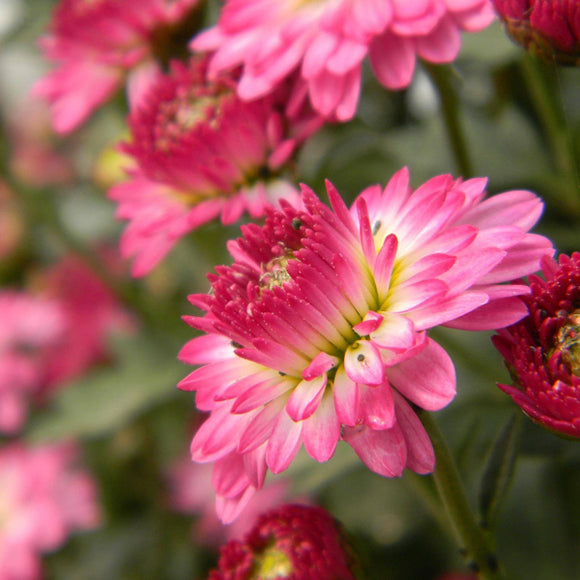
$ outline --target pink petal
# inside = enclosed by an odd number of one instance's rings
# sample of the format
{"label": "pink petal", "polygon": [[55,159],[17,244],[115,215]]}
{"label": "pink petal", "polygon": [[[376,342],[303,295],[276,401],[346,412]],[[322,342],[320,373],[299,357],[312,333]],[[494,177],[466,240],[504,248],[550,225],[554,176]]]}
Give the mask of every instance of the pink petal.
{"label": "pink petal", "polygon": [[405,88],[410,84],[414,70],[416,58],[412,40],[405,38],[387,32],[375,39],[371,45],[369,55],[372,68],[377,78],[386,88],[394,90]]}
{"label": "pink petal", "polygon": [[334,453],[338,441],[340,437],[340,424],[335,411],[332,394],[328,391],[323,398],[315,413],[304,423],[303,436],[305,448],[309,455],[317,461],[322,462],[328,461]]}
{"label": "pink petal", "polygon": [[406,317],[398,314],[385,312],[384,320],[378,329],[371,334],[371,341],[379,347],[396,351],[402,351],[407,349],[414,345],[415,341],[415,331],[413,322]]}
{"label": "pink petal", "polygon": [[405,467],[407,453],[405,439],[399,426],[396,424],[390,429],[376,431],[364,426],[344,429],[343,438],[353,449],[364,463],[374,472],[385,477],[400,477]]}
{"label": "pink petal", "polygon": [[388,368],[387,375],[390,383],[403,395],[418,406],[428,410],[437,410],[447,405],[455,396],[456,390],[455,370],[452,361],[444,349],[428,337],[426,347],[421,352],[411,359]]}
{"label": "pink petal", "polygon": [[362,389],[360,408],[363,414],[363,421],[370,429],[377,430],[390,429],[393,425],[395,421],[395,412],[392,391],[389,384],[386,382],[380,386],[366,387],[361,387]]}
{"label": "pink petal", "polygon": [[333,384],[333,391],[334,403],[337,415],[341,423],[345,425],[353,426],[357,424],[359,413],[359,388],[357,384],[349,378],[343,366],[341,366],[336,373]]}
{"label": "pink petal", "polygon": [[340,361],[337,357],[331,356],[324,352],[320,352],[312,361],[308,367],[303,371],[302,376],[304,380],[309,381],[326,373],[331,369],[338,365]]}
{"label": "pink petal", "polygon": [[270,470],[274,473],[279,473],[285,470],[289,466],[299,449],[302,441],[302,430],[304,422],[294,422],[285,411],[282,411],[279,416],[275,427],[266,448],[266,462]]}
{"label": "pink petal", "polygon": [[384,379],[384,366],[377,348],[370,341],[364,340],[360,340],[349,347],[345,353],[344,364],[345,369],[350,379],[357,383],[372,385],[377,385],[382,383]]}
{"label": "pink petal", "polygon": [[317,408],[324,393],[327,382],[327,375],[322,375],[310,381],[304,380],[299,383],[294,389],[287,402],[286,410],[291,419],[295,421],[302,421],[312,415]]}

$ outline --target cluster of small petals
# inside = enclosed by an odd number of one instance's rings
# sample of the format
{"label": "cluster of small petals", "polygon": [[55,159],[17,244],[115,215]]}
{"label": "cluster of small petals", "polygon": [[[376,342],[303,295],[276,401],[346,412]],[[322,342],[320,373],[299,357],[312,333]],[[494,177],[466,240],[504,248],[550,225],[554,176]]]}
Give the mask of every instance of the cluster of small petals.
{"label": "cluster of small petals", "polygon": [[47,74],[35,87],[35,93],[51,103],[53,126],[57,132],[66,133],[75,129],[88,118],[91,113],[108,100],[123,84],[128,73],[133,74],[129,81],[137,87],[158,69],[158,61],[166,56],[163,52],[180,51],[180,47],[170,47],[173,37],[178,38],[183,34],[179,27],[186,27],[193,35],[192,17],[198,10],[199,0],[100,0],[87,2],[83,0],[61,0],[54,12],[50,31],[40,42],[45,58],[56,65],[54,70]]}
{"label": "cluster of small petals", "polygon": [[505,359],[515,381],[514,385],[497,385],[505,392],[536,422],[559,434],[579,438],[580,434],[580,253],[574,253],[571,257],[564,255],[559,256],[559,263],[552,259],[545,259],[542,264],[543,279],[538,276],[530,276],[531,294],[525,297],[529,310],[529,315],[519,323],[502,330],[493,339],[495,345]]}
{"label": "cluster of small petals", "polygon": [[42,295],[34,295],[23,291],[7,290],[0,292],[0,389],[0,432],[12,434],[21,429],[26,419],[30,403],[40,403],[67,381],[75,378],[91,366],[105,358],[107,354],[105,339],[113,329],[129,328],[130,322],[127,314],[122,310],[109,290],[76,258],[68,257],[47,272],[42,279],[43,291]]}
{"label": "cluster of small petals", "polygon": [[286,505],[260,517],[243,541],[231,541],[222,548],[218,568],[210,573],[209,580],[250,580],[262,578],[269,578],[311,580],[353,580],[355,576],[356,561],[340,524],[321,508],[313,506],[295,505]]}
{"label": "cluster of small petals", "polygon": [[96,499],[96,490],[92,479],[85,471],[75,466],[78,454],[74,446],[68,444],[48,445],[30,448],[17,444],[11,444],[0,448],[0,488],[2,492],[0,506],[0,578],[8,580],[35,580],[42,577],[40,558],[42,554],[53,551],[61,546],[72,532],[93,528],[99,524],[100,512]]}
{"label": "cluster of small petals", "polygon": [[460,30],[473,32],[485,28],[493,18],[493,8],[490,0],[314,0],[303,2],[292,0],[227,0],[216,26],[194,38],[192,45],[194,49],[215,51],[211,64],[212,73],[244,66],[238,90],[241,97],[250,100],[271,92],[288,74],[300,71],[300,81],[296,86],[297,91],[308,90],[313,107],[327,117],[348,121],[355,113],[361,86],[361,64],[367,55],[379,81],[390,90],[407,87],[411,81],[417,57],[436,63],[452,62],[460,51]]}
{"label": "cluster of small petals", "polygon": [[146,274],[165,256],[179,238],[201,225],[219,216],[223,224],[229,224],[238,220],[245,211],[253,218],[262,216],[267,206],[282,198],[297,199],[295,187],[278,176],[280,172],[292,157],[298,144],[320,127],[322,119],[311,112],[302,99],[289,113],[287,109],[288,91],[283,88],[273,94],[250,103],[243,102],[236,96],[233,76],[221,76],[213,81],[207,79],[207,60],[193,58],[188,65],[173,61],[170,73],[153,84],[142,104],[130,115],[131,140],[123,149],[134,161],[130,179],[113,187],[109,196],[119,203],[117,217],[130,221],[121,242],[121,252],[127,257],[135,257],[133,273],[136,277]]}
{"label": "cluster of small petals", "polygon": [[513,40],[528,50],[532,50],[550,62],[556,61],[561,64],[578,65],[580,61],[580,4],[575,0],[493,0],[494,5],[508,32]]}
{"label": "cluster of small petals", "polygon": [[331,184],[326,185],[332,208],[324,204],[304,185],[300,209],[283,203],[281,210],[268,210],[265,226],[243,226],[243,237],[228,245],[234,265],[218,267],[210,277],[212,293],[190,296],[191,303],[207,312],[204,317],[185,317],[189,324],[205,333],[186,344],[179,357],[188,364],[203,365],[179,383],[182,389],[195,390],[198,409],[211,413],[191,442],[194,461],[215,462],[213,482],[218,495],[218,511],[223,521],[234,519],[251,493],[262,486],[267,469],[277,474],[287,468],[302,445],[310,456],[321,463],[330,459],[340,438],[348,443],[370,469],[386,477],[400,476],[406,466],[418,473],[428,473],[435,467],[432,445],[411,405],[435,411],[449,403],[455,394],[455,370],[447,353],[425,333],[434,326],[445,325],[470,330],[484,330],[508,326],[526,316],[527,310],[520,296],[530,291],[524,284],[502,284],[538,270],[541,257],[554,252],[548,239],[528,232],[543,211],[541,201],[529,191],[510,191],[485,200],[485,179],[456,180],[447,175],[435,177],[414,191],[410,188],[408,171],[403,169],[383,188],[376,186],[363,191],[349,210]]}

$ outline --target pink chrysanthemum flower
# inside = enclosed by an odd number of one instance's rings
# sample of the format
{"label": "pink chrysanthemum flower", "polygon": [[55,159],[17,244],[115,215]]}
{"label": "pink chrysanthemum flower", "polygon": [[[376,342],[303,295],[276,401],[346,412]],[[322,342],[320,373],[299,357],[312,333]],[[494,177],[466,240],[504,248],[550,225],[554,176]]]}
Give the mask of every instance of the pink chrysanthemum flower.
{"label": "pink chrysanthemum flower", "polygon": [[574,253],[571,257],[560,254],[559,263],[552,259],[543,259],[542,272],[545,279],[535,276],[530,277],[531,295],[524,297],[529,308],[529,316],[518,323],[500,331],[498,336],[493,337],[493,342],[507,362],[515,382],[514,386],[498,384],[530,418],[558,434],[580,438],[580,253]]}
{"label": "pink chrysanthemum flower", "polygon": [[297,198],[296,188],[278,177],[292,156],[298,144],[320,127],[322,120],[311,112],[303,101],[288,112],[288,91],[283,88],[269,96],[247,104],[235,95],[235,82],[231,76],[223,76],[208,82],[206,60],[192,59],[188,67],[175,61],[170,74],[160,79],[151,89],[144,104],[130,115],[131,141],[123,148],[135,161],[130,180],[111,188],[110,197],[119,203],[117,217],[131,221],[121,240],[121,253],[127,257],[136,256],[132,274],[140,276],[150,271],[184,234],[219,216],[224,224],[234,223],[246,211],[254,218],[262,216],[266,207],[280,198]]}
{"label": "pink chrysanthemum flower", "polygon": [[13,433],[20,429],[26,418],[29,401],[34,397],[44,382],[48,351],[54,344],[63,339],[66,327],[65,315],[61,305],[57,301],[34,297],[27,294],[13,291],[2,291],[0,295],[0,359],[0,433]]}
{"label": "pink chrysanthemum flower", "polygon": [[361,83],[361,63],[368,54],[375,76],[388,89],[399,89],[409,86],[417,57],[436,63],[446,63],[455,60],[460,48],[460,31],[477,31],[487,26],[494,18],[491,0],[321,0],[304,2],[293,0],[228,0],[215,27],[195,38],[192,44],[193,49],[215,51],[210,67],[212,74],[243,65],[243,71],[238,90],[242,99],[251,100],[269,93],[289,74],[299,69],[303,86],[296,87],[301,91],[307,89],[314,108],[324,115],[342,120],[349,120],[355,114]]}
{"label": "pink chrysanthemum flower", "polygon": [[42,403],[65,383],[79,376],[93,365],[106,359],[108,352],[105,340],[113,330],[129,329],[131,321],[110,291],[78,258],[69,256],[39,277],[38,284],[43,287],[41,295],[34,295],[23,291],[7,290],[0,292],[0,407],[0,432],[13,434],[23,427],[31,403]]}
{"label": "pink chrysanthemum flower", "polygon": [[7,580],[35,580],[42,577],[40,559],[41,555],[59,548],[70,534],[79,530],[91,529],[98,525],[100,517],[93,480],[86,472],[75,466],[78,453],[72,445],[47,445],[29,449],[17,443],[0,447],[0,578]]}
{"label": "pink chrysanthemum flower", "polygon": [[357,563],[350,545],[342,527],[328,512],[317,506],[286,505],[261,516],[243,541],[231,541],[222,548],[218,568],[210,572],[209,580],[259,580],[267,578],[302,580],[355,580]]}
{"label": "pink chrysanthemum flower", "polygon": [[200,0],[61,0],[55,9],[49,34],[40,40],[40,44],[45,57],[56,65],[55,69],[38,82],[34,92],[51,103],[53,124],[56,131],[66,133],[75,129],[122,87],[129,73],[129,91],[134,100],[138,100],[141,87],[167,57],[183,52],[183,47],[172,45],[181,38],[182,45],[196,30],[195,20]]}
{"label": "pink chrysanthemum flower", "polygon": [[456,180],[446,174],[432,179],[415,191],[410,190],[408,171],[399,171],[384,189],[374,185],[360,194],[350,211],[330,183],[327,188],[333,210],[324,205],[309,188],[303,187],[301,210],[284,203],[281,211],[270,210],[264,226],[244,225],[242,237],[228,246],[236,262],[210,276],[211,294],[191,296],[191,302],[208,313],[203,317],[186,317],[190,325],[207,333],[189,342],[179,355],[184,362],[203,365],[179,383],[182,389],[195,390],[198,409],[212,413],[192,440],[192,457],[197,462],[215,462],[213,482],[218,494],[217,509],[224,522],[234,519],[254,490],[261,487],[268,469],[277,474],[289,466],[302,444],[310,456],[321,463],[330,459],[340,438],[348,443],[371,470],[386,477],[400,476],[406,466],[419,474],[434,470],[433,446],[411,405],[435,411],[449,404],[455,393],[455,370],[447,353],[425,333],[428,329],[441,324],[469,330],[482,330],[510,325],[528,312],[519,295],[528,292],[527,286],[500,284],[537,270],[541,256],[553,251],[545,237],[527,233],[542,212],[541,200],[528,191],[506,192],[484,201],[486,179]]}

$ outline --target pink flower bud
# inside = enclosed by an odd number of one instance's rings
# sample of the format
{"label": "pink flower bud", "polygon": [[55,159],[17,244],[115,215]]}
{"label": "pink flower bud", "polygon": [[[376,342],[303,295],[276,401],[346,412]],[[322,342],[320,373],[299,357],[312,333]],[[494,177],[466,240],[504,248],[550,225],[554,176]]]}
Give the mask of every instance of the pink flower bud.
{"label": "pink flower bud", "polygon": [[580,4],[575,0],[493,0],[496,10],[506,26],[508,33],[513,40],[527,49],[536,52],[545,60],[561,64],[576,65],[580,64]]}

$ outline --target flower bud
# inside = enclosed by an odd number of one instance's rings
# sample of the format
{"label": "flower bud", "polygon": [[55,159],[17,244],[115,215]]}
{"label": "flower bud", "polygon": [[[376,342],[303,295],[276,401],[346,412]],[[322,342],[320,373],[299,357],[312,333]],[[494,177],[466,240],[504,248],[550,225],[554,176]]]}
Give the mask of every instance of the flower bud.
{"label": "flower bud", "polygon": [[514,386],[497,385],[505,392],[536,422],[561,435],[580,438],[580,253],[575,253],[570,257],[561,254],[558,263],[548,258],[543,261],[542,270],[545,280],[535,276],[530,277],[531,294],[526,297],[530,313],[524,320],[501,331],[493,339],[495,346],[505,358],[515,380]]}
{"label": "flower bud", "polygon": [[570,65],[580,65],[580,6],[577,0],[493,0],[497,12],[505,24],[508,33],[513,40],[528,50],[535,52],[546,61]]}
{"label": "flower bud", "polygon": [[354,570],[356,563],[340,525],[328,512],[316,506],[292,505],[285,505],[260,517],[255,526],[245,537],[243,542],[234,540],[227,543],[221,551],[218,569],[210,573],[209,580],[264,580],[268,579],[325,580],[350,580],[355,578]]}

